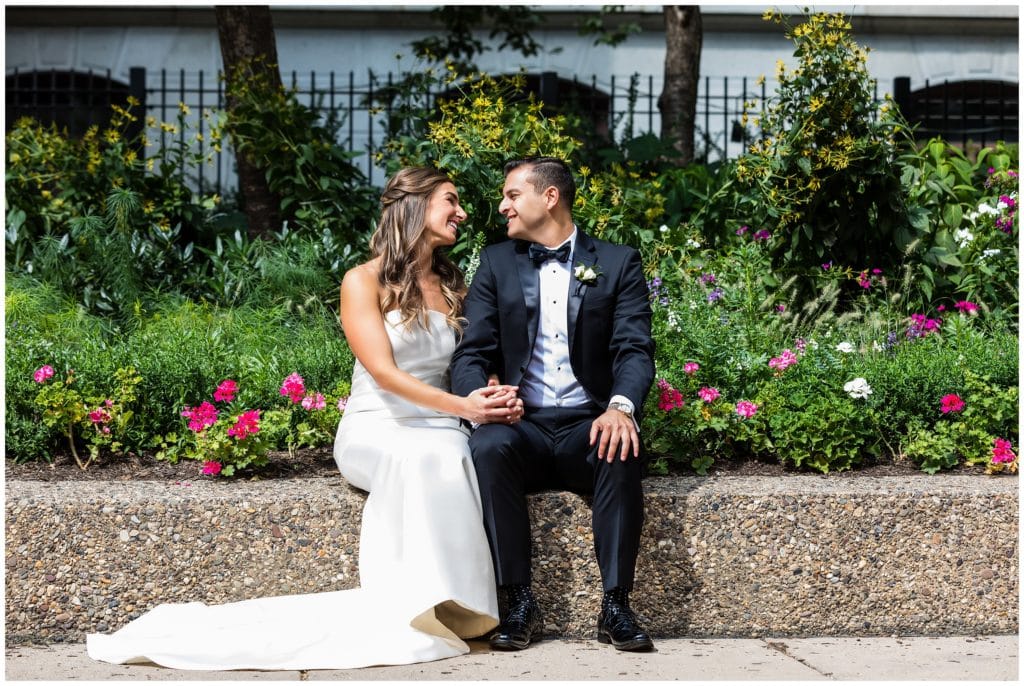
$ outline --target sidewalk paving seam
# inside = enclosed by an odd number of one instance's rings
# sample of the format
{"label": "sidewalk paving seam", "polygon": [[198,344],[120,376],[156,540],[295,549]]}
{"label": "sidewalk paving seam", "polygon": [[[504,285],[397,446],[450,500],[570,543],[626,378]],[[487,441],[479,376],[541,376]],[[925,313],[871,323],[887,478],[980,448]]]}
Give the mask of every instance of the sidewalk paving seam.
{"label": "sidewalk paving seam", "polygon": [[833,672],[824,672],[810,663],[805,659],[790,654],[788,645],[780,641],[774,641],[763,639],[761,640],[767,647],[776,651],[810,669],[826,678],[833,679]]}

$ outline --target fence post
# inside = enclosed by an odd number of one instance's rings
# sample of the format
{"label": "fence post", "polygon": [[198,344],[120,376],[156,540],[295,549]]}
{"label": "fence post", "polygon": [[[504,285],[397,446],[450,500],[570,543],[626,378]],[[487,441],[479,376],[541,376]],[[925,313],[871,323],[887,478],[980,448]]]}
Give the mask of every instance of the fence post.
{"label": "fence post", "polygon": [[542,72],[540,76],[539,87],[539,93],[540,99],[546,106],[555,106],[559,105],[559,100],[558,77],[556,72]]}
{"label": "fence post", "polygon": [[913,117],[910,95],[911,81],[910,77],[897,77],[894,79],[893,98],[903,117],[909,120]]}
{"label": "fence post", "polygon": [[145,158],[145,147],[142,140],[142,133],[145,127],[147,98],[146,93],[146,69],[142,67],[130,67],[129,72],[129,96],[135,98],[140,104],[134,108],[133,114],[137,116],[135,121],[129,121],[126,132],[127,140],[136,142],[135,151],[140,159]]}

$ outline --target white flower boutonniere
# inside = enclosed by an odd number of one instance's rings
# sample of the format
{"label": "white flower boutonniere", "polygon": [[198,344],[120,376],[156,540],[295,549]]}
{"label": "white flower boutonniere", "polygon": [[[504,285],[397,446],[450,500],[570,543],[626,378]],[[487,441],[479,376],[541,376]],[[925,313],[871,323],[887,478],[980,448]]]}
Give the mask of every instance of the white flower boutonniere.
{"label": "white flower boutonniere", "polygon": [[582,284],[591,285],[595,283],[598,278],[602,273],[596,264],[591,266],[580,263],[575,267],[574,274],[575,278]]}

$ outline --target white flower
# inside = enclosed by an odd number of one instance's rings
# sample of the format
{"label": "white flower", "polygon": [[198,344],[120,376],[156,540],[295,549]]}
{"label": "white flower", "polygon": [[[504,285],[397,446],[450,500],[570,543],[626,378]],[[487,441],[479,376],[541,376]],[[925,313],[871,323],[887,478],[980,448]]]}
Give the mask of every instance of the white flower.
{"label": "white flower", "polygon": [[858,377],[844,384],[843,390],[849,394],[851,398],[858,399],[866,398],[872,393],[872,389],[864,378]]}
{"label": "white flower", "polygon": [[1001,211],[1007,209],[1008,205],[1004,202],[1001,200],[997,202],[996,208]]}
{"label": "white flower", "polygon": [[694,239],[689,239],[685,242],[687,246],[694,249],[699,249],[702,245]]}
{"label": "white flower", "polygon": [[1001,254],[1001,249],[987,249],[983,251],[981,257],[982,259],[994,256]]}
{"label": "white flower", "polygon": [[962,248],[966,247],[974,238],[974,236],[968,229],[958,229],[954,234],[953,238],[958,244]]}
{"label": "white flower", "polygon": [[978,212],[981,214],[999,215],[1001,211],[985,203],[981,203],[978,207]]}
{"label": "white flower", "polygon": [[836,348],[839,352],[846,353],[850,353],[854,352],[854,348],[853,344],[847,341],[843,341],[836,346]]}
{"label": "white flower", "polygon": [[876,352],[880,352],[884,350],[883,346],[880,345],[877,341],[873,341],[872,346],[872,350]]}
{"label": "white flower", "polygon": [[583,264],[579,264],[575,267],[574,274],[578,282],[585,284],[591,284],[595,282],[601,273],[597,266],[598,265],[590,266]]}
{"label": "white flower", "polygon": [[667,233],[671,230],[668,226],[663,224],[659,227],[659,231],[662,233]]}

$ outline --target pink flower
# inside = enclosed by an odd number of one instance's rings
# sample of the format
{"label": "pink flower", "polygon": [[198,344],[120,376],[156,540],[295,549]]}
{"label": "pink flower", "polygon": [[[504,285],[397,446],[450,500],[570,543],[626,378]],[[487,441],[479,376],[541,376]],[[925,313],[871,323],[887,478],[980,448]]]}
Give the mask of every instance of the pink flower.
{"label": "pink flower", "polygon": [[234,380],[228,379],[221,382],[214,393],[214,400],[218,402],[232,402],[237,392],[237,384]]}
{"label": "pink flower", "polygon": [[88,414],[88,419],[95,424],[105,424],[111,421],[111,416],[109,412],[102,408],[98,408]]}
{"label": "pink flower", "polygon": [[747,419],[754,416],[758,409],[758,405],[752,402],[744,401],[746,400],[737,402],[735,410],[737,415],[744,419]]}
{"label": "pink flower", "polygon": [[862,288],[867,289],[871,289],[871,281],[868,275],[868,270],[864,269],[858,276],[857,279],[858,283]]}
{"label": "pink flower", "polygon": [[241,441],[251,434],[257,433],[259,430],[260,410],[250,410],[244,412],[237,417],[236,422],[228,431],[227,434],[234,437]]}
{"label": "pink flower", "polygon": [[763,229],[758,231],[753,234],[753,240],[758,241],[766,240],[772,237],[769,231]]}
{"label": "pink flower", "polygon": [[821,265],[821,269],[826,271],[830,269],[833,265],[832,261],[828,261],[830,262],[822,263]]}
{"label": "pink flower", "polygon": [[206,461],[203,466],[201,472],[204,475],[216,475],[220,473],[222,469],[221,463],[214,461]]}
{"label": "pink flower", "polygon": [[963,400],[956,394],[947,394],[941,398],[941,412],[944,414],[960,412],[964,408],[965,404]]}
{"label": "pink flower", "polygon": [[779,312],[781,313],[785,312],[786,308],[787,307],[783,304],[778,304],[775,309]]}
{"label": "pink flower", "polygon": [[307,410],[317,410],[324,409],[325,405],[326,405],[324,396],[319,393],[314,393],[316,394],[308,395],[302,399],[301,403],[303,408]]}
{"label": "pink flower", "polygon": [[956,303],[954,307],[961,312],[970,313],[978,311],[978,307],[975,303],[965,300],[961,300]]}
{"label": "pink flower", "polygon": [[54,376],[54,369],[49,365],[45,365],[34,371],[33,377],[36,383],[45,383],[50,378]]}
{"label": "pink flower", "polygon": [[189,419],[188,428],[194,432],[199,433],[203,431],[207,426],[212,426],[218,420],[218,412],[215,406],[207,401],[204,401],[201,405],[194,408],[186,407],[180,415]]}
{"label": "pink flower", "polygon": [[337,403],[337,408],[339,412],[344,413],[345,410],[347,406],[348,397],[340,397]]}
{"label": "pink flower", "polygon": [[1006,439],[996,438],[994,442],[994,446],[992,452],[992,463],[1011,463],[1017,458],[1012,449],[1012,443]]}
{"label": "pink flower", "polygon": [[699,363],[693,362],[688,362],[684,364],[683,370],[685,374],[691,375],[700,369]]}
{"label": "pink flower", "polygon": [[665,379],[658,380],[658,386],[661,391],[658,405],[660,410],[664,412],[668,412],[674,409],[683,407],[685,403],[680,392],[669,384]]}
{"label": "pink flower", "polygon": [[699,398],[706,403],[711,403],[719,397],[720,397],[720,393],[716,388],[710,387],[702,387],[697,393]]}
{"label": "pink flower", "polygon": [[302,377],[296,372],[285,378],[280,390],[280,394],[284,396],[288,396],[293,404],[300,402],[305,392],[304,381]]}
{"label": "pink flower", "polygon": [[769,367],[776,370],[780,373],[789,367],[797,363],[797,356],[789,349],[784,349],[779,357],[771,358],[769,362]]}
{"label": "pink flower", "polygon": [[749,227],[745,225],[739,227],[736,231],[736,235],[744,235],[749,229]]}
{"label": "pink flower", "polygon": [[938,312],[942,312],[946,309],[944,305],[940,305],[936,308]]}

